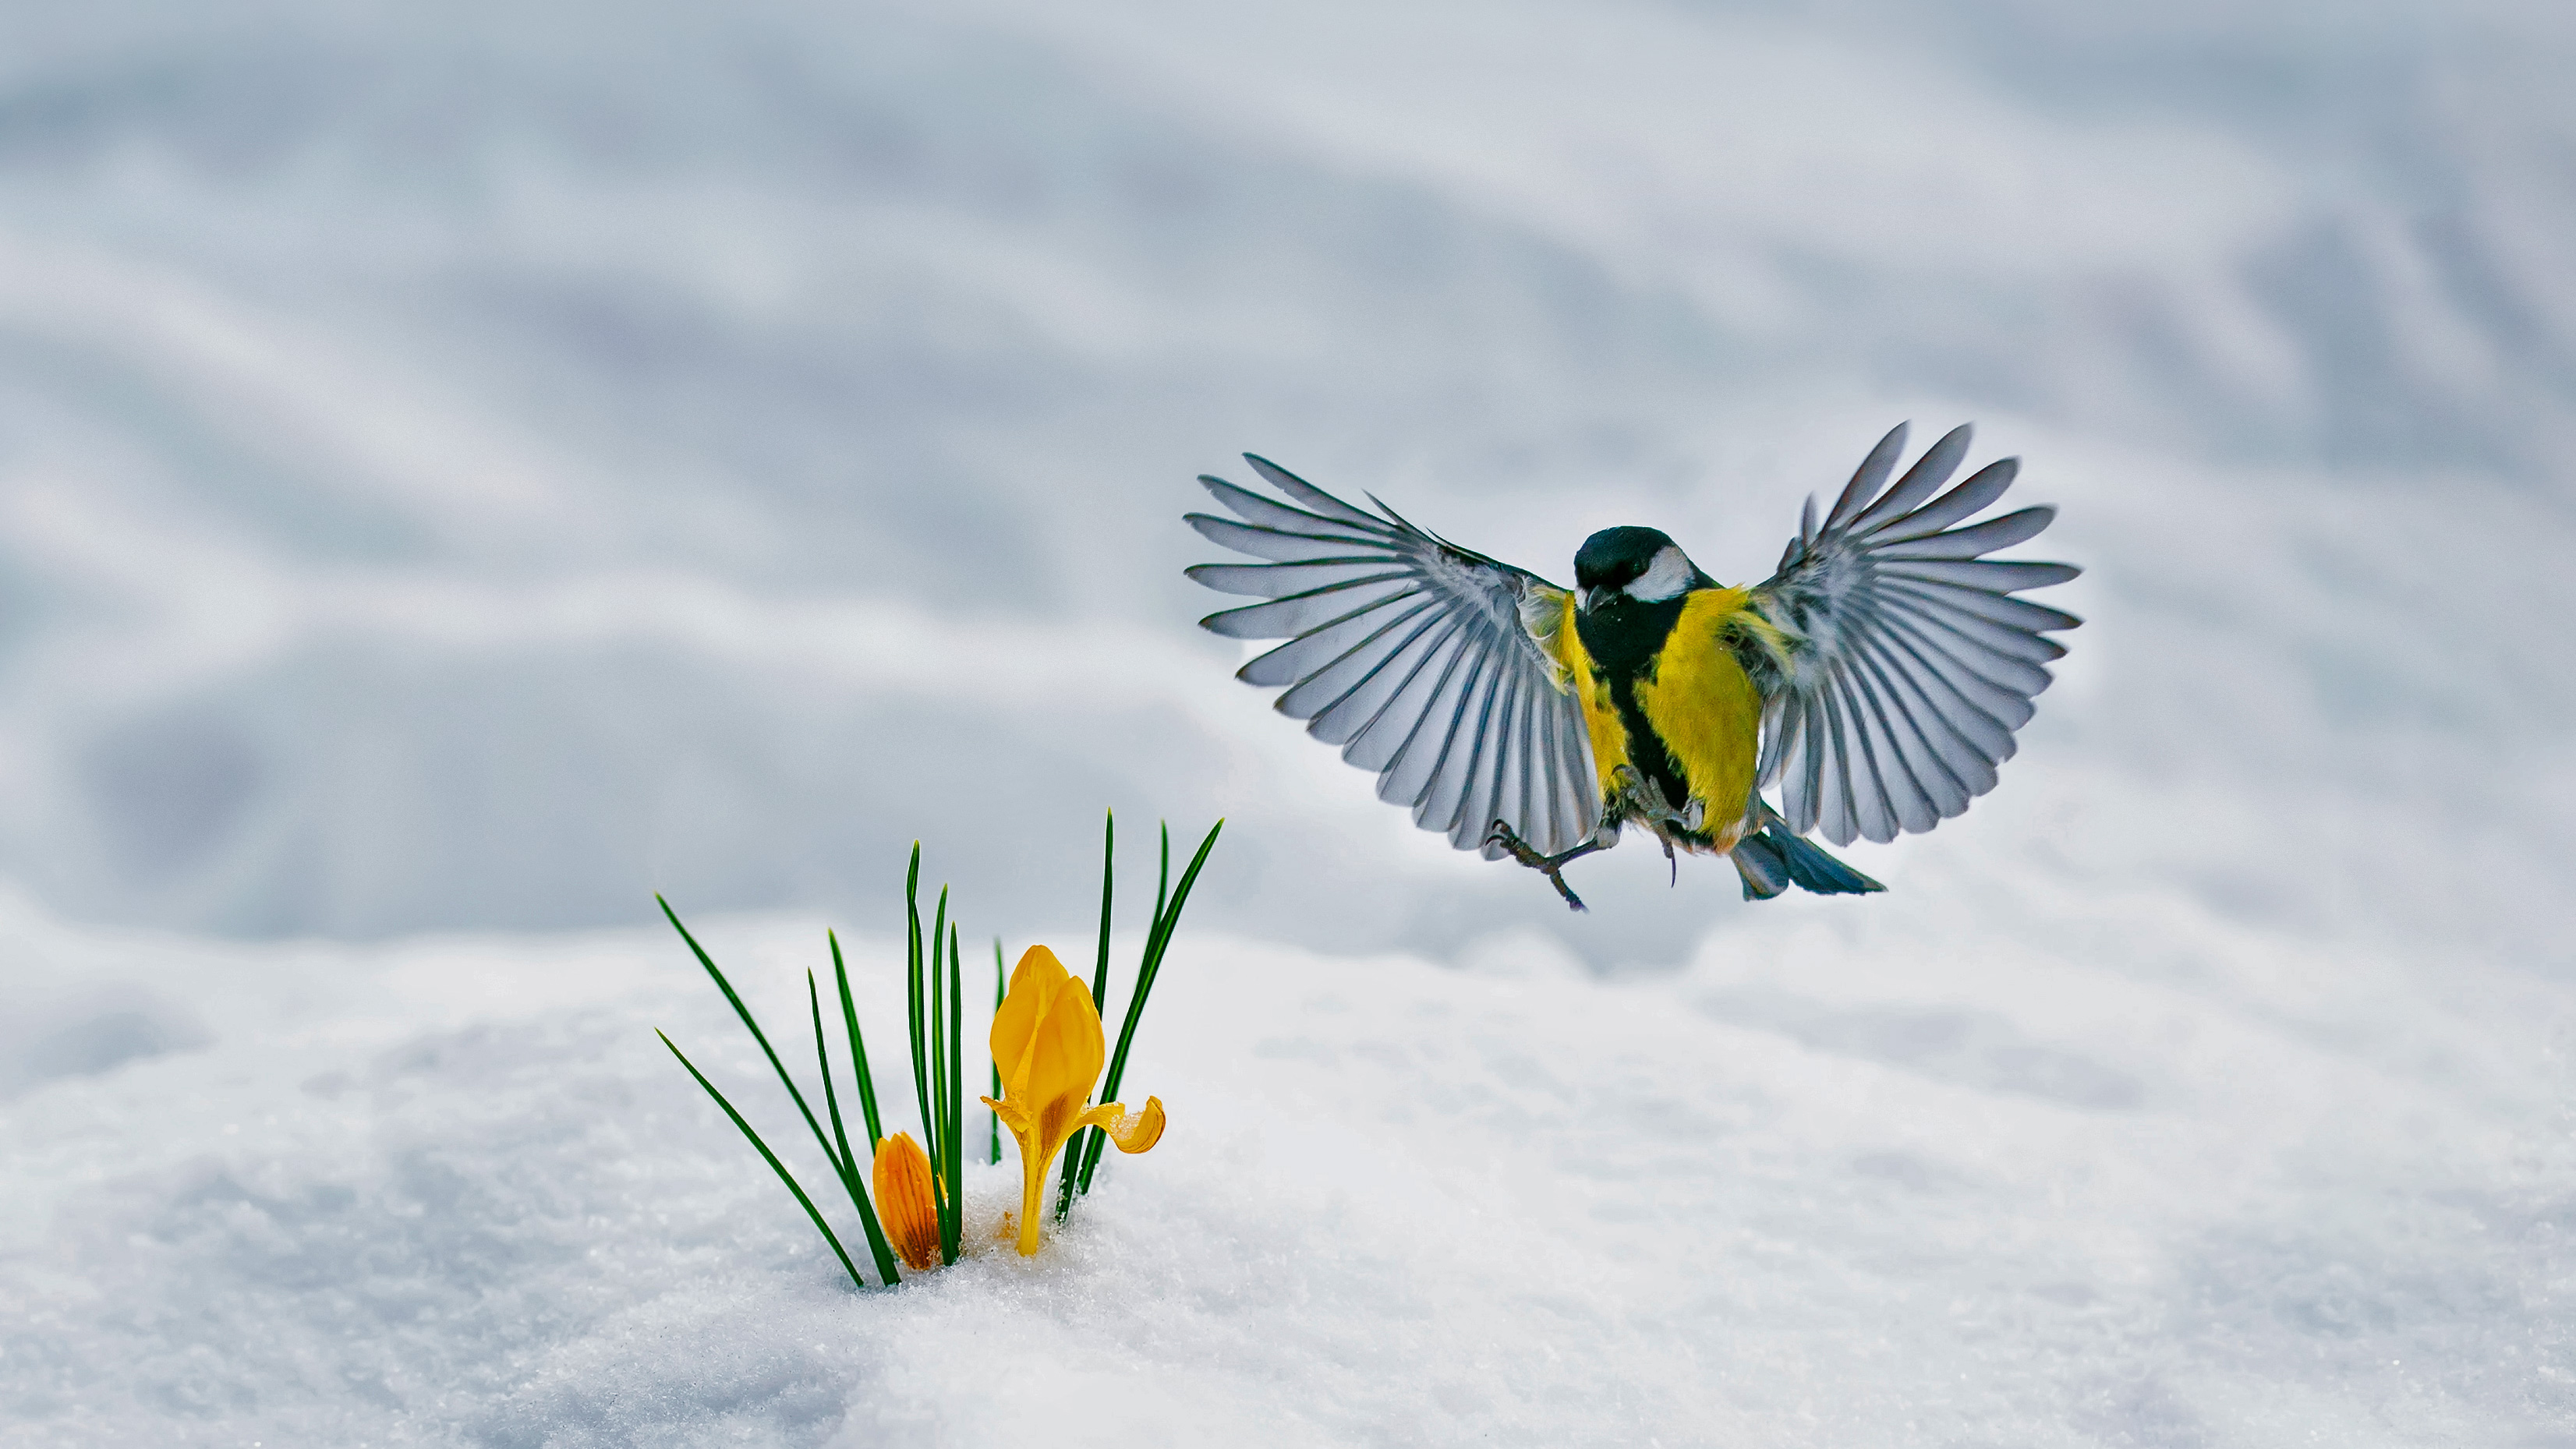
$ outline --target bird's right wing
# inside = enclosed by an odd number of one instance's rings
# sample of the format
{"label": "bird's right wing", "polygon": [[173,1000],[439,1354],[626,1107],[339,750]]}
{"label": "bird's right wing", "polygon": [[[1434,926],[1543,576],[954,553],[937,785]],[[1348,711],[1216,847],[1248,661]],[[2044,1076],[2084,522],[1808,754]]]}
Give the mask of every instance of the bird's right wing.
{"label": "bird's right wing", "polygon": [[1209,615],[1201,625],[1225,637],[1289,640],[1248,662],[1236,676],[1258,686],[1287,686],[1275,705],[1355,765],[1379,773],[1379,797],[1411,809],[1418,826],[1447,834],[1457,848],[1501,854],[1484,840],[1491,823],[1502,819],[1538,850],[1552,855],[1581,842],[1598,827],[1599,806],[1588,735],[1578,701],[1562,682],[1564,670],[1541,644],[1563,617],[1565,590],[1420,530],[1379,504],[1384,519],[1354,507],[1257,456],[1245,455],[1258,474],[1302,509],[1204,475],[1199,481],[1242,522],[1194,512],[1185,521],[1215,543],[1272,563],[1196,565],[1187,576],[1221,592],[1265,596],[1268,601]]}
{"label": "bird's right wing", "polygon": [[1927,831],[1996,784],[1996,765],[2014,754],[2013,732],[2033,715],[2032,699],[2052,682],[2046,666],[2066,651],[2044,634],[2077,627],[2076,616],[2011,595],[2075,578],[2081,570],[2063,563],[1985,559],[1983,555],[2039,534],[2056,512],[2043,505],[1964,525],[2003,495],[2016,475],[2018,459],[2001,459],[1934,499],[1964,458],[1971,430],[1961,426],[1934,444],[1900,479],[1887,486],[1907,430],[1900,424],[1876,446],[1820,524],[1812,500],[1775,576],[1751,591],[1752,608],[1774,629],[1770,639],[1740,651],[1766,700],[1759,780],[1780,785],[1786,821],[1799,835],[1815,829],[1840,846],[1858,836],[1885,843],[1901,831]]}

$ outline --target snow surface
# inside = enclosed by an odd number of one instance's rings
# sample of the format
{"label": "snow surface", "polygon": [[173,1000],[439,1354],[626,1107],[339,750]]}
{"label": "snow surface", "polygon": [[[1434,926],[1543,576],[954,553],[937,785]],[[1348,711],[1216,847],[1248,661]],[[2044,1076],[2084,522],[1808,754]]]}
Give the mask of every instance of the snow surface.
{"label": "snow surface", "polygon": [[[8,1115],[0,1389],[13,1443],[879,1444],[944,1443],[2563,1444],[2576,1406],[2564,997],[2496,971],[2454,970],[2439,993],[2405,989],[2406,967],[2243,931],[2163,894],[1957,880],[1872,913],[1768,912],[1673,974],[1605,983],[1541,940],[1493,940],[1456,967],[1191,937],[1168,964],[1129,1083],[1165,1098],[1173,1125],[1153,1153],[1121,1162],[1036,1261],[994,1242],[956,1268],[855,1296],[789,1200],[650,1036],[665,1026],[783,1143],[795,1124],[754,1050],[675,940],[658,933],[254,949],[65,929],[15,905],[16,1000],[116,979],[136,994],[56,1017],[92,1025],[158,1010],[205,1042],[20,1095]],[[699,922],[776,1030],[802,1011],[796,972],[822,955],[811,922]],[[858,942],[864,1013],[886,1057],[901,992],[883,944]],[[967,1179],[979,1239],[1017,1194],[1007,1161]],[[2068,948],[2019,945],[1986,925],[2002,909]]]}
{"label": "snow surface", "polygon": [[[2576,1446],[2576,754],[2572,754],[2576,410],[2576,11],[2542,5],[1575,4],[1210,6],[350,4],[0,6],[0,1326],[0,1443],[1234,1442]],[[1891,895],[1742,905],[1723,866],[1682,875],[1635,846],[1577,868],[1583,919],[1526,876],[1447,851],[1227,676],[1235,652],[1198,632],[1189,477],[1250,448],[1545,573],[1592,527],[1653,522],[1725,579],[1765,572],[1797,517],[1897,417],[2027,458],[2021,494],[2066,510],[2035,552],[2089,568],[2049,598],[2088,617],[1998,791],[1934,834],[1849,852]],[[825,926],[878,931],[915,835],[979,934],[1083,942],[1099,809],[1119,808],[1133,888],[1144,821],[1231,818],[1133,1068],[1173,1120],[1034,1265],[989,1255],[889,1294],[850,1295],[786,1198],[650,1036],[663,1025],[778,1121],[738,1031],[648,905],[666,891],[783,1021]]]}

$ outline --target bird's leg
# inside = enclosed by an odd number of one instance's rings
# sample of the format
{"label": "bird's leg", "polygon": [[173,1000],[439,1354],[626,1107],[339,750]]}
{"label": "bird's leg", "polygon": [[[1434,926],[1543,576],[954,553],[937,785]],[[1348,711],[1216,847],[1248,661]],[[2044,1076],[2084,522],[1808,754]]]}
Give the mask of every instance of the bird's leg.
{"label": "bird's leg", "polygon": [[1543,854],[1520,838],[1505,820],[1495,819],[1484,843],[1497,845],[1523,865],[1543,872],[1572,911],[1587,911],[1579,897],[1564,882],[1560,871],[1570,862],[1616,844],[1623,821],[1637,810],[1639,790],[1653,788],[1634,767],[1622,764],[1613,770],[1614,787],[1604,801],[1600,821],[1592,835],[1576,846],[1552,856]]}
{"label": "bird's leg", "polygon": [[1616,841],[1615,829],[1600,830],[1577,846],[1552,856],[1544,855],[1521,839],[1504,820],[1496,819],[1486,838],[1486,843],[1498,845],[1519,863],[1542,872],[1573,911],[1582,912],[1587,908],[1562,879],[1561,870],[1571,861],[1605,848]]}
{"label": "bird's leg", "polygon": [[1685,809],[1675,810],[1659,783],[1647,777],[1632,766],[1623,764],[1613,769],[1620,786],[1622,812],[1633,813],[1654,830],[1667,861],[1671,886],[1678,888],[1678,863],[1673,832],[1697,833],[1705,816],[1703,802],[1693,798]]}

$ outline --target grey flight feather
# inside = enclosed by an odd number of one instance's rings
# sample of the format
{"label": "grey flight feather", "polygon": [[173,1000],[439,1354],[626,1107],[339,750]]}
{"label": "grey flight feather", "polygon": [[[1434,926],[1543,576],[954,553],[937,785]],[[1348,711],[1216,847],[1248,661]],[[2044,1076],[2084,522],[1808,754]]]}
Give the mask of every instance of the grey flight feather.
{"label": "grey flight feather", "polygon": [[1972,524],[1963,522],[2001,498],[2019,469],[2017,459],[2002,459],[1934,498],[1965,458],[1971,430],[1963,425],[1938,441],[1891,486],[1886,481],[1902,454],[1906,428],[1900,424],[1875,447],[1819,525],[1812,499],[1774,577],[1752,590],[1751,605],[1785,636],[1777,647],[1749,639],[1738,651],[1766,700],[1758,780],[1779,787],[1790,831],[1819,831],[1837,845],[1929,830],[1996,783],[1996,766],[2014,753],[2013,732],[2032,715],[2032,699],[2052,681],[2045,665],[2065,652],[2044,633],[2074,628],[2078,618],[2010,595],[2074,579],[2081,570],[2066,564],[1987,560],[1984,554],[2037,536],[2055,513],[2037,506]]}
{"label": "grey flight feather", "polygon": [[1275,705],[1358,766],[1378,773],[1380,798],[1411,808],[1417,825],[1447,834],[1455,846],[1498,858],[1485,833],[1500,818],[1543,853],[1568,850],[1596,831],[1600,809],[1588,736],[1578,703],[1523,618],[1547,628],[1563,612],[1564,589],[1420,530],[1380,503],[1374,516],[1249,453],[1245,459],[1289,504],[1209,476],[1199,480],[1236,519],[1193,513],[1185,521],[1211,541],[1269,563],[1197,565],[1187,576],[1214,589],[1268,600],[1210,615],[1201,625],[1225,637],[1286,639],[1237,672],[1247,683],[1284,688]]}

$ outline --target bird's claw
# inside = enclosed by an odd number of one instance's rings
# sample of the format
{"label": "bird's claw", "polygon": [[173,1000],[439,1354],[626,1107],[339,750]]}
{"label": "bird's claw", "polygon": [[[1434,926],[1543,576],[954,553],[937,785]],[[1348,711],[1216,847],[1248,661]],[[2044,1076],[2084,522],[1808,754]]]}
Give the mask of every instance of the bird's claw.
{"label": "bird's claw", "polygon": [[1579,898],[1563,880],[1561,872],[1565,861],[1575,854],[1583,853],[1581,848],[1565,856],[1551,857],[1544,855],[1521,839],[1504,820],[1496,819],[1483,843],[1499,846],[1521,865],[1541,871],[1573,911],[1582,912],[1588,910]]}

